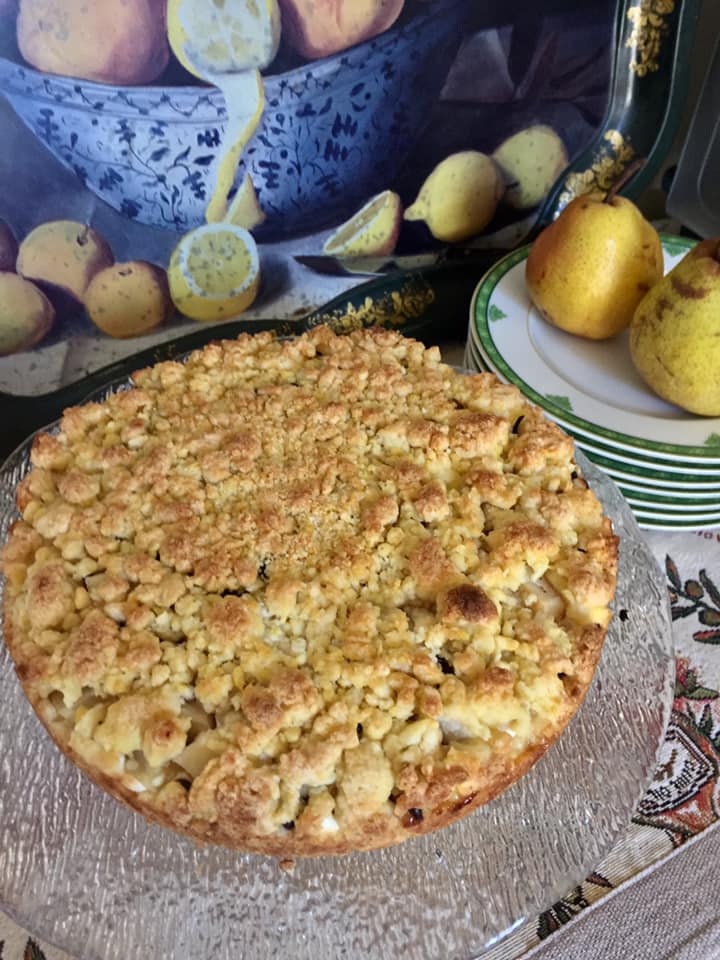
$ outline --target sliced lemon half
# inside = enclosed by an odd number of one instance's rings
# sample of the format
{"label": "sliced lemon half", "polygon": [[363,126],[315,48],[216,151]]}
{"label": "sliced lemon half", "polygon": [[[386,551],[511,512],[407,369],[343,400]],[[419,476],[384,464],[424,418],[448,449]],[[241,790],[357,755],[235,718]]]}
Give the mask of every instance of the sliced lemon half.
{"label": "sliced lemon half", "polygon": [[399,195],[389,189],[374,197],[329,237],[322,248],[326,254],[336,256],[387,256],[393,252],[397,243],[402,217],[402,204]]}
{"label": "sliced lemon half", "polygon": [[168,270],[168,279],[171,297],[179,312],[192,319],[208,322],[223,320],[240,314],[251,306],[257,295],[260,282],[260,272],[258,250],[252,235],[244,228],[223,223],[205,225],[191,231],[182,238],[171,255]]}
{"label": "sliced lemon half", "polygon": [[264,69],[271,63],[277,53],[281,34],[280,10],[277,0],[227,0],[220,2],[213,0],[167,0],[167,26],[169,43],[174,53],[186,69],[202,79],[214,82],[214,77],[255,69]]}
{"label": "sliced lemon half", "polygon": [[281,34],[280,12],[277,0],[168,0],[167,11],[168,36],[171,47],[177,58],[190,72],[217,87],[222,93],[226,104],[227,116],[222,145],[214,165],[214,184],[206,212],[207,223],[223,222],[227,214],[227,198],[234,181],[240,158],[259,126],[264,108],[264,88],[260,71],[270,65],[277,53]]}

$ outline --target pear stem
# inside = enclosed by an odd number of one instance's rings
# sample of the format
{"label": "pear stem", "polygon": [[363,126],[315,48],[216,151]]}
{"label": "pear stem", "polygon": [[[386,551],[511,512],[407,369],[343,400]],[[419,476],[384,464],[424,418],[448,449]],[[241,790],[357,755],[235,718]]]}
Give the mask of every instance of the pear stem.
{"label": "pear stem", "polygon": [[647,158],[641,157],[635,157],[628,165],[619,177],[613,184],[604,199],[604,203],[610,203],[620,191],[645,164]]}

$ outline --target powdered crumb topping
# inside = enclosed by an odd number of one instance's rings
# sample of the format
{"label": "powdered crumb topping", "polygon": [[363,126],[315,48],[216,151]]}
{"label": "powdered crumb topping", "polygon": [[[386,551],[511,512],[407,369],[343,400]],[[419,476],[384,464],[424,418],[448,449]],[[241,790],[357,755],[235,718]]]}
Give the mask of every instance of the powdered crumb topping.
{"label": "powdered crumb topping", "polygon": [[360,331],[341,338],[321,327],[297,339],[280,341],[265,333],[212,344],[181,362],[166,362],[134,374],[132,389],[65,412],[58,436],[41,435],[33,442],[32,470],[17,489],[21,515],[4,550],[6,636],[24,688],[52,734],[91,774],[143,812],[193,835],[254,849],[297,854],[383,845],[447,822],[478,799],[487,799],[522,772],[525,758],[558,735],[587,689],[607,625],[616,576],[616,541],[594,495],[578,476],[571,440],[516,391],[487,374],[465,376],[440,363],[440,353],[390,331]]}

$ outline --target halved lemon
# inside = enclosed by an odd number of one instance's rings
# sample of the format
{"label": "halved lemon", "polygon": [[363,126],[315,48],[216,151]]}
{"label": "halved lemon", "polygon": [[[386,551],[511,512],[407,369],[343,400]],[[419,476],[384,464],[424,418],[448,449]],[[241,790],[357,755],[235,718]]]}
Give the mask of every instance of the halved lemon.
{"label": "halved lemon", "polygon": [[191,231],[182,238],[171,255],[168,270],[168,279],[171,297],[179,312],[192,319],[209,322],[231,318],[248,309],[256,298],[260,282],[259,258],[256,244],[251,234],[243,228],[223,223],[205,225]]}
{"label": "halved lemon", "polygon": [[355,214],[332,234],[325,243],[323,249],[326,254],[337,256],[387,256],[393,252],[397,243],[402,217],[402,204],[399,195],[389,189],[371,199]]}
{"label": "halved lemon", "polygon": [[280,10],[277,0],[228,0],[221,2],[214,0],[167,0],[167,26],[169,43],[176,56],[189,71],[202,79],[213,82],[212,77],[256,69],[264,69],[271,63],[277,53],[281,34]]}
{"label": "halved lemon", "polygon": [[222,144],[214,165],[214,184],[206,212],[207,223],[225,221],[227,214],[227,197],[234,181],[240,157],[259,126],[264,108],[264,88],[260,71],[270,65],[277,53],[281,32],[280,12],[277,0],[168,0],[167,11],[168,37],[173,51],[179,60],[190,72],[220,89],[225,99],[227,115]]}

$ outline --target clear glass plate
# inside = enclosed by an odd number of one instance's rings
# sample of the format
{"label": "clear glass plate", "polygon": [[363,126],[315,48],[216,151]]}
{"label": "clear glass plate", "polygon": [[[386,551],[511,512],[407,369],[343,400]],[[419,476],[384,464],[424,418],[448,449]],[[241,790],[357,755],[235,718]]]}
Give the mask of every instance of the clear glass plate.
{"label": "clear glass plate", "polygon": [[[21,693],[4,643],[0,648],[0,905],[32,933],[85,960],[205,958],[215,956],[316,958],[320,956],[368,960],[390,956],[468,960],[583,879],[623,833],[651,775],[670,709],[674,673],[670,616],[664,579],[630,511],[612,482],[580,455],[583,470],[611,517],[621,540],[617,610],[627,610],[627,618],[614,617],[592,687],[581,710],[553,749],[521,780],[493,802],[444,831],[382,851],[337,858],[298,860],[293,872],[283,871],[275,860],[211,847],[201,848],[133,814],[89,782],[52,744]],[[29,440],[9,459],[0,473],[0,535],[4,538],[15,512],[13,489],[29,468]]]}

